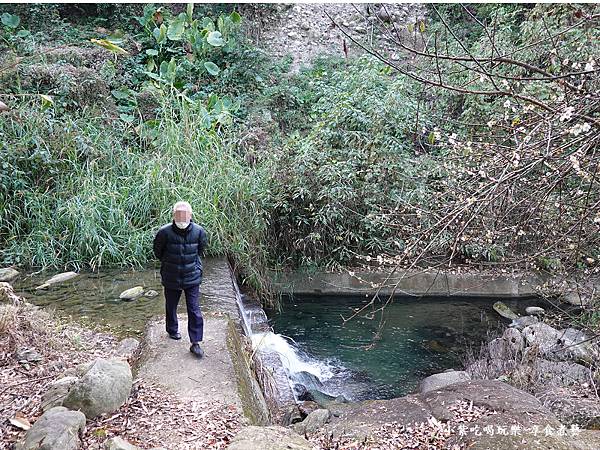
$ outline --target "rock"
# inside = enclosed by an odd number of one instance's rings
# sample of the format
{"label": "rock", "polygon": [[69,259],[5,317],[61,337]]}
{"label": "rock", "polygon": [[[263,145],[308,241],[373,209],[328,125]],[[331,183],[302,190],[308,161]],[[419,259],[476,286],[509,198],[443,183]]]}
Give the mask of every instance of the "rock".
{"label": "rock", "polygon": [[105,450],[140,450],[140,447],[131,444],[125,440],[119,437],[115,437],[105,441],[104,446]]}
{"label": "rock", "polygon": [[15,356],[18,362],[23,363],[33,363],[42,361],[42,356],[33,348],[24,348],[17,351]]}
{"label": "rock", "polygon": [[486,359],[480,359],[469,365],[466,370],[471,376],[472,379],[497,379],[511,373],[519,365],[514,359],[502,358],[488,358]]}
{"label": "rock", "polygon": [[152,298],[157,296],[160,294],[155,290],[149,290],[144,293],[144,296],[148,298]]}
{"label": "rock", "polygon": [[428,340],[423,342],[423,345],[428,349],[433,351],[437,353],[447,353],[449,350],[440,343],[439,341],[435,340]]}
{"label": "rock", "polygon": [[518,353],[523,350],[525,345],[525,341],[522,333],[518,329],[512,328],[507,328],[504,332],[502,336],[503,339],[506,343],[507,347],[510,351],[514,353]]}
{"label": "rock", "polygon": [[68,376],[59,379],[50,384],[49,388],[42,396],[42,400],[41,404],[43,411],[44,411],[57,406],[61,406],[70,389],[79,378],[72,376]]}
{"label": "rock", "polygon": [[140,344],[138,340],[134,338],[126,338],[121,341],[116,349],[111,353],[115,356],[125,359],[130,359],[134,355]]}
{"label": "rock", "polygon": [[312,445],[305,439],[290,429],[279,426],[259,427],[261,426],[249,426],[244,428],[234,437],[227,450],[313,450]]}
{"label": "rock", "polygon": [[296,32],[292,31],[291,31],[287,33],[287,36],[291,38],[295,38],[299,36],[298,35]]}
{"label": "rock", "polygon": [[128,363],[118,359],[104,359],[100,358],[95,360],[89,369],[73,386],[64,400],[63,405],[71,409],[82,411],[89,420],[101,414],[115,411],[126,401],[130,393],[132,385],[132,373]]}
{"label": "rock", "polygon": [[559,330],[559,337],[558,341],[559,347],[555,352],[558,358],[563,359],[572,359],[572,360],[587,364],[592,364],[600,359],[600,351],[596,343],[592,343],[584,332],[573,328],[566,328],[568,329]]}
{"label": "rock", "polygon": [[534,306],[530,306],[525,308],[526,313],[530,315],[543,315],[545,312],[544,308]]}
{"label": "rock", "polygon": [[576,389],[561,387],[552,387],[544,386],[535,392],[535,396],[555,414],[563,424],[577,423],[581,428],[590,429],[600,429],[600,401],[592,392],[590,396],[583,397],[578,386]]}
{"label": "rock", "polygon": [[555,350],[556,350],[560,332],[553,327],[541,322],[526,327],[522,332],[528,346],[536,346],[542,354],[548,354]]}
{"label": "rock", "polygon": [[567,386],[581,384],[591,380],[591,370],[577,363],[565,361],[550,361],[536,354],[532,356],[526,351],[523,358],[526,362],[520,364],[516,364],[503,372],[508,374],[513,384],[535,387],[544,386]]}
{"label": "rock", "polygon": [[85,427],[86,421],[85,415],[77,411],[70,411],[66,408],[59,406],[50,409],[43,414],[26,433],[24,442],[16,446],[17,450],[68,450],[80,448],[79,432]]}
{"label": "rock", "polygon": [[323,385],[319,378],[315,375],[309,372],[303,371],[292,373],[292,377],[295,382],[300,384],[310,391],[312,389],[322,389]]}
{"label": "rock", "polygon": [[354,31],[358,33],[365,34],[367,31],[366,27],[359,25],[354,28]]}
{"label": "rock", "polygon": [[303,416],[307,416],[312,412],[318,409],[319,409],[319,405],[316,402],[312,401],[303,401],[299,402],[298,407],[300,412]]}
{"label": "rock", "polygon": [[43,284],[35,288],[36,290],[40,289],[44,289],[54,284],[55,284],[66,281],[75,277],[79,275],[78,273],[70,271],[71,272],[66,272],[58,274],[45,281]]}
{"label": "rock", "polygon": [[520,317],[516,319],[513,320],[509,326],[510,327],[515,328],[519,330],[523,330],[524,328],[528,326],[539,322],[538,318],[534,316],[527,316],[523,317]]}
{"label": "rock", "polygon": [[316,402],[320,406],[323,408],[327,408],[330,403],[339,401],[338,398],[323,392],[317,389],[308,389],[306,398]]}
{"label": "rock", "polygon": [[9,110],[9,108],[4,102],[0,101],[0,112],[4,112]]}
{"label": "rock", "polygon": [[292,405],[287,405],[282,412],[278,423],[287,426],[302,421],[303,417],[297,405],[296,404]]}
{"label": "rock", "polygon": [[517,319],[519,316],[510,309],[507,305],[500,301],[498,301],[493,304],[493,309],[499,314],[503,317],[513,320]]}
{"label": "rock", "polygon": [[422,380],[419,385],[419,393],[425,393],[442,388],[451,384],[470,380],[471,376],[466,371],[451,371],[449,372],[445,372],[432,375]]}
{"label": "rock", "polygon": [[[400,426],[428,421],[432,416],[442,423],[455,417],[454,405],[461,402],[494,411],[494,414],[484,415],[469,422],[468,426],[469,430],[476,429],[480,431],[486,426],[491,425],[495,429],[498,424],[514,424],[529,428],[536,425],[542,430],[548,424],[555,429],[561,425],[558,419],[532,395],[503,382],[488,380],[473,380],[452,384],[424,394],[415,394],[388,400],[372,400],[334,405],[330,409],[332,416],[326,430],[336,436],[343,434],[359,439],[368,435],[375,429],[384,424],[395,422]],[[454,438],[463,439],[458,433]]]}
{"label": "rock", "polygon": [[467,448],[471,450],[527,450],[531,449],[542,450],[595,450],[600,448],[600,432],[588,430],[580,430],[572,433],[568,427],[559,435],[559,430],[553,427],[546,432],[541,428],[539,432],[533,433],[530,427],[521,427],[520,431],[513,434],[509,433],[505,434],[480,432],[476,434],[471,433],[460,438],[461,444],[460,448]]}
{"label": "rock", "polygon": [[19,275],[18,271],[12,268],[0,268],[0,282],[11,282]]}
{"label": "rock", "polygon": [[600,350],[596,345],[589,342],[587,336],[582,331],[571,328],[558,330],[544,323],[538,323],[526,327],[523,332],[528,344],[531,348],[530,353],[538,350],[541,355],[554,359],[561,360],[572,360],[586,364],[593,364],[600,356]]}
{"label": "rock", "polygon": [[330,420],[331,414],[329,410],[325,409],[317,409],[308,415],[302,422],[296,423],[293,427],[295,431],[301,435],[312,434],[316,432],[321,428]]}
{"label": "rock", "polygon": [[119,296],[120,299],[125,300],[132,300],[137,298],[143,295],[144,293],[144,288],[141,286],[136,286],[134,287],[126,290],[122,292]]}

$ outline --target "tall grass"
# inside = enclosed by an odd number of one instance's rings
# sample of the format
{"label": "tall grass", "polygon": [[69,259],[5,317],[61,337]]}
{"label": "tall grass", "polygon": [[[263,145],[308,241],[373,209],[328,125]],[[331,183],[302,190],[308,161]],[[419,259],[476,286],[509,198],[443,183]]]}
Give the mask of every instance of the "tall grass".
{"label": "tall grass", "polygon": [[178,200],[187,200],[192,205],[194,220],[204,226],[209,235],[208,256],[232,254],[242,265],[248,283],[261,290],[263,268],[266,260],[264,244],[265,224],[260,201],[264,194],[266,177],[260,170],[247,166],[236,152],[226,130],[205,129],[195,108],[169,96],[164,98],[162,111],[151,139],[139,137],[134,129],[121,122],[85,114],[56,117],[31,103],[21,105],[0,123],[0,131],[4,137],[0,155],[0,244],[2,248],[0,263],[62,269],[99,268],[103,266],[126,266],[142,267],[153,259],[152,240],[159,227],[172,220],[171,206]]}

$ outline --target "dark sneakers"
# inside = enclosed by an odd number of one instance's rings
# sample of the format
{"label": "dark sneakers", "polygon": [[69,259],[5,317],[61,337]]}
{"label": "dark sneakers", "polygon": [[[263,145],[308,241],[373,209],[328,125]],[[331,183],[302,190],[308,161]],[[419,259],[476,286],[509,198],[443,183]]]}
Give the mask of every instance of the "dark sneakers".
{"label": "dark sneakers", "polygon": [[172,339],[176,340],[180,340],[181,338],[181,334],[178,332],[174,334],[169,334],[169,337]]}
{"label": "dark sneakers", "polygon": [[190,350],[196,357],[201,358],[204,356],[204,352],[200,347],[198,343],[195,343],[191,345]]}

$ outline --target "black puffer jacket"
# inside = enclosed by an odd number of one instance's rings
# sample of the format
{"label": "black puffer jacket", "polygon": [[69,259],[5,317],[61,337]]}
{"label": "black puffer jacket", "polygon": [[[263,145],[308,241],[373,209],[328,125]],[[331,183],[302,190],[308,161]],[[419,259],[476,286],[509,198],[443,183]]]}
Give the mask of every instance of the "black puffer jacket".
{"label": "black puffer jacket", "polygon": [[174,221],[161,227],[154,238],[153,249],[155,256],[162,262],[160,271],[162,285],[170,289],[185,289],[192,286],[201,284],[203,272],[202,259],[207,243],[207,234],[203,227],[197,224],[191,218],[189,226],[184,229],[180,229],[176,226]]}

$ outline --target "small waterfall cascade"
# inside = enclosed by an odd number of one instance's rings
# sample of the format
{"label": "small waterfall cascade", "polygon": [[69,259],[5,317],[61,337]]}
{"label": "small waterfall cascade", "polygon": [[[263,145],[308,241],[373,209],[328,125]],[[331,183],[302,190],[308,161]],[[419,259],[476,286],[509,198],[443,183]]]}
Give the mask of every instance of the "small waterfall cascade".
{"label": "small waterfall cascade", "polygon": [[301,400],[311,395],[324,396],[328,398],[335,398],[337,394],[329,392],[323,387],[323,382],[333,377],[333,367],[329,364],[311,357],[300,349],[292,340],[274,332],[270,328],[266,314],[261,305],[255,300],[241,293],[238,297],[238,306],[242,320],[242,325],[247,336],[249,336],[254,350],[266,354],[277,354],[285,371],[296,400]]}

